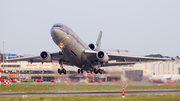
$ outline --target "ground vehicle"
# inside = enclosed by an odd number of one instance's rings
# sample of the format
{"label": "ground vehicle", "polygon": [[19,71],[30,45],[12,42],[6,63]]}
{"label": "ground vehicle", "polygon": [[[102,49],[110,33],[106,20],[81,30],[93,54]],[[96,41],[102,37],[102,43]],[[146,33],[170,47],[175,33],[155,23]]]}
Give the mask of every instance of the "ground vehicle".
{"label": "ground vehicle", "polygon": [[22,79],[21,82],[33,82],[35,80],[33,79]]}
{"label": "ground vehicle", "polygon": [[151,82],[156,83],[165,83],[165,81],[163,80],[154,80]]}
{"label": "ground vehicle", "polygon": [[1,82],[3,82],[8,79],[1,79]]}
{"label": "ground vehicle", "polygon": [[54,82],[54,79],[52,79],[51,82]]}
{"label": "ground vehicle", "polygon": [[21,81],[22,82],[26,82],[23,78]]}
{"label": "ground vehicle", "polygon": [[29,82],[33,82],[35,80],[33,79],[25,79],[25,81]]}
{"label": "ground vehicle", "polygon": [[13,79],[14,80],[10,80],[12,81],[10,82],[17,83],[17,80]]}
{"label": "ground vehicle", "polygon": [[94,83],[94,80],[89,81],[93,83]]}
{"label": "ground vehicle", "polygon": [[37,82],[43,82],[43,80],[39,79],[38,78]]}

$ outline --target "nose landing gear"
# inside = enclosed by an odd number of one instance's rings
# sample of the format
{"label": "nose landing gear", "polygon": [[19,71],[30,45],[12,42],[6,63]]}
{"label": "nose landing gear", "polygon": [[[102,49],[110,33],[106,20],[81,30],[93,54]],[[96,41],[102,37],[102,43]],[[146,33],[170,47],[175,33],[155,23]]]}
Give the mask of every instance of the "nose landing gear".
{"label": "nose landing gear", "polygon": [[63,68],[64,64],[63,65],[63,60],[61,60],[59,61],[60,65],[60,67],[62,68],[61,70],[59,67],[58,72],[61,76],[62,73],[66,74],[66,70]]}

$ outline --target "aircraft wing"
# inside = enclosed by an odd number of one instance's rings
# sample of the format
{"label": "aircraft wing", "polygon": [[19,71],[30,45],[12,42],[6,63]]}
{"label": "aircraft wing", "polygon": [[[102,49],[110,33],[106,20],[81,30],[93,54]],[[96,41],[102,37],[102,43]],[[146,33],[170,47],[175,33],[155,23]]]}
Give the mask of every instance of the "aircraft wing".
{"label": "aircraft wing", "polygon": [[143,57],[133,56],[129,56],[114,54],[108,54],[109,58],[109,60],[116,60],[118,62],[140,62],[155,61],[169,61],[173,59],[165,58],[161,58],[147,57]]}
{"label": "aircraft wing", "polygon": [[41,61],[40,56],[26,56],[28,57],[15,58],[5,60],[8,61],[22,61],[35,62],[42,62],[42,59]]}
{"label": "aircraft wing", "polygon": [[[9,59],[5,60],[8,61],[27,61],[32,63],[33,62],[43,62],[41,58],[39,57],[41,56],[30,56],[26,57],[17,58]],[[63,54],[59,54],[59,52],[53,52],[55,53],[50,53],[52,60],[53,61],[54,60],[55,61],[59,61],[60,59],[65,61],[66,64],[67,62],[69,61],[65,59]]]}
{"label": "aircraft wing", "polygon": [[[117,54],[113,54],[107,53],[108,57],[109,57],[109,61],[114,60],[116,60],[116,62],[122,62],[126,63],[130,62],[131,63],[136,62],[140,62],[155,61],[170,61],[173,59],[167,58],[161,58],[147,57],[132,56],[121,55]],[[90,55],[91,53],[92,58],[91,56],[92,60],[95,59],[93,60],[97,59],[96,56],[96,54],[99,52],[97,51],[85,50],[84,53],[88,55]]]}

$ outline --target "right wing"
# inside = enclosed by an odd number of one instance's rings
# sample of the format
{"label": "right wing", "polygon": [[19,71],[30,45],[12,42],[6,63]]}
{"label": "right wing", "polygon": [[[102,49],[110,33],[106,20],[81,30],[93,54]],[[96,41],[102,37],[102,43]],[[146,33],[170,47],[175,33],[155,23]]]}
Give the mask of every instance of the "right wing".
{"label": "right wing", "polygon": [[[29,56],[27,57],[16,58],[10,59],[5,60],[8,61],[27,61],[32,63],[35,62],[44,62],[41,58],[40,56]],[[56,61],[63,60],[64,62],[64,64],[70,65],[74,65],[68,61],[70,60],[67,60],[63,54],[60,54],[60,52],[53,52],[55,53],[50,53],[50,55],[52,59],[52,61]]]}
{"label": "right wing", "polygon": [[35,62],[42,62],[41,58],[39,57],[41,56],[28,56],[26,57],[14,58],[10,59],[6,59],[6,61],[22,61]]}

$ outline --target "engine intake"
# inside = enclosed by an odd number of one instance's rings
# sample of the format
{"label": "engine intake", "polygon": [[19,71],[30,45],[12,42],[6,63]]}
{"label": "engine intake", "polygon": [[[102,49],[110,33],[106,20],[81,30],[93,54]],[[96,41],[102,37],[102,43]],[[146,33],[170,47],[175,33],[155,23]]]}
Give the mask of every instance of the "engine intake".
{"label": "engine intake", "polygon": [[100,60],[102,62],[107,62],[109,58],[107,54],[102,51],[99,51],[96,55],[99,61]]}
{"label": "engine intake", "polygon": [[40,54],[40,58],[41,58],[43,62],[51,62],[52,61],[50,53],[45,51],[42,51]]}
{"label": "engine intake", "polygon": [[96,50],[96,46],[92,43],[88,45],[92,50]]}

